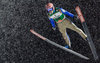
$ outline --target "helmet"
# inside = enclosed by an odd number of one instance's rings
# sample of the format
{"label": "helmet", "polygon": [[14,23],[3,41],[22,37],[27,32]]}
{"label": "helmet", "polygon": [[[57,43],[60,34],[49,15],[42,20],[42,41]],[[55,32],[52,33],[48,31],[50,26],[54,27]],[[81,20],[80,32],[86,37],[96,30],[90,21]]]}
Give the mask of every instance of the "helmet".
{"label": "helmet", "polygon": [[52,3],[48,3],[45,7],[47,11],[52,11],[54,9],[54,5]]}

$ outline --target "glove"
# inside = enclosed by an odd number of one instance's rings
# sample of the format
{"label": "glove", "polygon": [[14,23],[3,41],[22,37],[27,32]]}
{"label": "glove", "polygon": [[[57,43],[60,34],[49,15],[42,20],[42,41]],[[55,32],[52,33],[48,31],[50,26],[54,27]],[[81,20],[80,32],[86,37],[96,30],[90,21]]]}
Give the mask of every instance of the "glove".
{"label": "glove", "polygon": [[56,28],[53,27],[52,28],[55,32]]}
{"label": "glove", "polygon": [[73,19],[74,20],[78,20],[79,18],[76,14]]}

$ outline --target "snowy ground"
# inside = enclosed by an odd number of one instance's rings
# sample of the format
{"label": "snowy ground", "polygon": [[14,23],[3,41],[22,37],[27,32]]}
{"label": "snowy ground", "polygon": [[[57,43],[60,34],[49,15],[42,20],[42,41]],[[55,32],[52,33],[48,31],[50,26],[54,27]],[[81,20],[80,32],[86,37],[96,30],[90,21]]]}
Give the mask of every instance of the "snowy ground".
{"label": "snowy ground", "polygon": [[[62,38],[61,34],[58,30],[58,28],[57,27],[56,31],[53,31],[50,23],[48,19],[46,13],[46,9],[45,11],[44,7],[47,2],[47,0],[0,0],[0,63],[95,63],[90,49],[88,43],[81,38],[76,32],[69,30],[68,29],[68,33],[71,39],[72,45],[72,49],[90,58],[91,59],[87,61],[67,52],[49,44],[32,34],[32,33],[28,30],[33,29],[42,35],[55,42],[64,46],[65,45],[66,45],[63,38]],[[78,5],[79,5],[82,10],[84,16],[86,20],[87,25],[94,43],[97,50],[98,56],[100,57],[100,20],[100,11],[99,7],[100,1],[98,0],[86,0],[88,1],[79,0],[78,2],[73,0],[72,1],[70,0],[65,1],[63,0],[50,0],[50,2],[53,2],[55,6],[60,7],[62,7],[67,10],[73,13],[74,14],[76,14],[75,10],[75,6]],[[79,20],[74,22],[76,25],[82,29],[83,29],[81,24],[79,21]]]}

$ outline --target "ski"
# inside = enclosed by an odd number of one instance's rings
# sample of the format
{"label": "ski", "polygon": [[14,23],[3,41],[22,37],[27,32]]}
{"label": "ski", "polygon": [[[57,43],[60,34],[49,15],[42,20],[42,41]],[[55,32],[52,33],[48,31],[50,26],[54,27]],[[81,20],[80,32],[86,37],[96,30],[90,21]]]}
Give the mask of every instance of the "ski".
{"label": "ski", "polygon": [[79,9],[79,5],[78,7],[77,5],[75,9],[82,24],[84,30],[87,35],[87,39],[92,52],[93,56],[95,60],[98,60],[98,56],[96,52],[96,49],[92,40],[87,26],[85,20],[83,16],[80,8]]}
{"label": "ski", "polygon": [[81,54],[74,51],[70,49],[66,48],[65,47],[58,44],[42,36],[33,30],[31,28],[30,32],[32,33],[43,40],[57,47],[59,47],[59,48],[64,50],[75,55],[80,57],[81,58],[88,60],[89,60],[89,58]]}

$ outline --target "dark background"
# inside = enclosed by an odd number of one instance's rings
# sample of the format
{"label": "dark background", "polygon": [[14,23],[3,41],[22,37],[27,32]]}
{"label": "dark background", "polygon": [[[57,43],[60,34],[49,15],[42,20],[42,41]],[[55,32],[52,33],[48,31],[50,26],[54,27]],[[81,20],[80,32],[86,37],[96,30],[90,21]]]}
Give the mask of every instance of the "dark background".
{"label": "dark background", "polygon": [[[0,63],[95,63],[92,53],[87,42],[82,39],[76,32],[69,30],[68,31],[72,44],[72,49],[90,58],[90,60],[85,60],[78,57],[65,51],[58,48],[52,45],[47,43],[41,39],[37,37],[30,32],[30,29],[34,29],[37,32],[51,40],[54,41],[59,44],[64,46],[66,45],[63,38],[57,27],[56,31],[53,31],[50,23],[47,16],[45,8],[45,4],[49,1],[45,0],[0,0]],[[99,10],[100,4],[100,0],[84,0],[86,1],[81,0],[77,1],[78,0],[50,0],[55,6],[60,7],[61,7],[72,13],[76,15],[75,8],[76,5],[79,5],[85,18],[87,25],[94,43],[97,50],[98,56],[100,57],[100,20],[100,8]],[[83,29],[81,24],[79,20],[75,21],[73,21],[79,28]],[[98,61],[97,63],[99,63]],[[72,18],[71,19],[72,21]]]}

